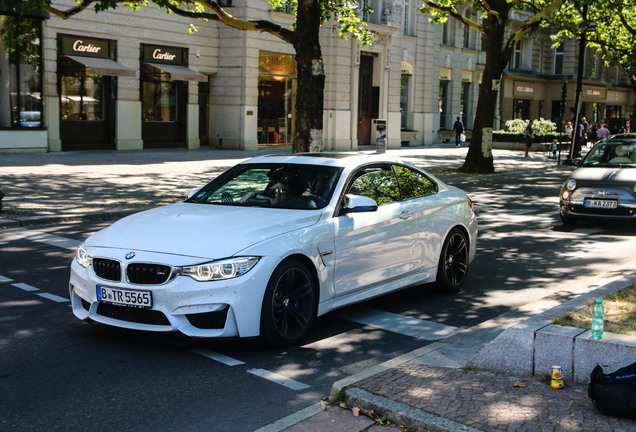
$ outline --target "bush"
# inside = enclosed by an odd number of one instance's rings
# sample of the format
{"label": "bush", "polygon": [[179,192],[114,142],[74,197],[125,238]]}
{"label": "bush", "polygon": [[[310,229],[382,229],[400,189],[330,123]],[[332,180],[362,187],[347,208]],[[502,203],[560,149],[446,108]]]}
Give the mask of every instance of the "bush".
{"label": "bush", "polygon": [[[564,134],[558,134],[556,124],[549,120],[540,118],[533,122],[534,143],[550,143],[555,140],[562,142],[569,141],[569,137]],[[493,141],[500,142],[525,142],[525,130],[529,122],[528,120],[518,119],[506,121],[505,125],[507,130],[497,130],[493,131]]]}
{"label": "bush", "polygon": [[[549,120],[546,120],[542,118],[537,119],[539,120],[534,120],[533,125],[533,132],[535,136],[555,134],[556,130],[556,124]],[[525,130],[529,122],[530,121],[519,119],[509,120],[505,123],[508,132],[518,134],[525,134]]]}

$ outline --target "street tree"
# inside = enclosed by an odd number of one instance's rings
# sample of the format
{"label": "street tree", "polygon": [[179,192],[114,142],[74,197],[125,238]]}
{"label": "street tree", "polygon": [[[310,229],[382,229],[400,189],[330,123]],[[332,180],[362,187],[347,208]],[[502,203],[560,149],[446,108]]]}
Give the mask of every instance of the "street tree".
{"label": "street tree", "polygon": [[270,0],[270,5],[276,10],[289,10],[295,14],[296,20],[289,29],[274,22],[265,20],[246,20],[233,17],[217,0],[76,0],[76,5],[66,9],[55,7],[54,0],[27,0],[31,7],[37,2],[49,12],[57,17],[68,19],[93,5],[96,12],[114,9],[121,5],[130,7],[133,11],[152,2],[167,11],[193,20],[190,31],[196,31],[197,23],[207,20],[218,21],[237,30],[263,32],[274,36],[292,45],[295,52],[297,83],[295,130],[292,147],[292,152],[322,151],[322,143],[324,92],[325,77],[319,35],[321,23],[331,21],[337,26],[341,37],[346,39],[350,36],[361,41],[362,44],[370,44],[373,36],[358,16],[359,10],[358,0]]}
{"label": "street tree", "polygon": [[[480,86],[474,124],[468,153],[464,162],[458,171],[472,173],[494,173],[492,149],[492,128],[494,121],[496,104],[503,72],[507,66],[517,43],[538,29],[544,20],[561,7],[565,0],[492,0],[482,1],[460,0],[423,0],[420,12],[432,14],[431,22],[440,24],[452,18],[476,30],[486,38],[486,61]],[[529,15],[528,20],[513,28],[511,13],[515,10],[523,11]],[[469,8],[478,13],[476,19],[461,13]]]}
{"label": "street tree", "polygon": [[[582,0],[569,2],[550,18],[550,26],[560,31],[553,37],[557,43],[562,43],[563,38],[571,38],[585,41],[584,45],[600,50],[607,66],[615,65],[628,77],[632,90],[636,96],[636,11],[633,0]],[[630,131],[636,131],[636,125],[632,118],[630,125]],[[636,100],[632,112],[636,112]]]}

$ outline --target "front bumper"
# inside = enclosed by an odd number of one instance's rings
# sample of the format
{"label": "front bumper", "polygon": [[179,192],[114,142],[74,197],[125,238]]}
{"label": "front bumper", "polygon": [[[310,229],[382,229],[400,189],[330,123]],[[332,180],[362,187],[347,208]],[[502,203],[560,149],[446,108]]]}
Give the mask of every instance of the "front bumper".
{"label": "front bumper", "polygon": [[[560,211],[563,216],[571,218],[582,219],[591,219],[631,220],[636,219],[636,198],[629,190],[615,187],[594,187],[584,186],[569,192],[570,196],[566,199],[563,198],[565,189],[561,189],[560,202]],[[590,200],[599,200],[616,201],[616,208],[599,208],[591,207],[587,204]]]}
{"label": "front bumper", "polygon": [[[78,264],[76,260],[72,261],[69,288],[74,316],[83,320],[88,319],[108,325],[137,330],[164,332],[179,332],[187,336],[209,338],[242,337],[258,336],[260,331],[260,316],[263,297],[270,276],[278,262],[273,258],[263,257],[251,271],[240,277],[221,281],[199,282],[187,276],[179,276],[162,285],[136,285],[125,282],[113,282],[100,279],[96,276],[91,267],[85,268]],[[140,308],[99,301],[97,297],[97,285],[115,288],[148,291],[152,292],[153,304],[151,308]]]}

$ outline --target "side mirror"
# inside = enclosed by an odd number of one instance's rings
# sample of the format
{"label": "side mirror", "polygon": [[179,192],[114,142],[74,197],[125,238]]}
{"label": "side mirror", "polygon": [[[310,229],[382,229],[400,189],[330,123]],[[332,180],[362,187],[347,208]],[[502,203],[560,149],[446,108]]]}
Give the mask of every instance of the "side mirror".
{"label": "side mirror", "polygon": [[377,211],[378,207],[377,203],[372,199],[367,197],[356,195],[351,194],[347,194],[344,199],[343,207],[340,213],[341,215],[350,213],[373,212]]}
{"label": "side mirror", "polygon": [[200,187],[192,189],[187,193],[186,200],[191,198],[202,188]]}

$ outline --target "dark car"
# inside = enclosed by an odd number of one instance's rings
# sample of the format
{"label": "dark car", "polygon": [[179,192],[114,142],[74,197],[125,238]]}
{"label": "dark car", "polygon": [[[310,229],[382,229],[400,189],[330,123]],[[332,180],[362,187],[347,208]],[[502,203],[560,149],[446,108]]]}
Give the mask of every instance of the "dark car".
{"label": "dark car", "polygon": [[561,189],[560,198],[560,214],[563,224],[574,224],[580,220],[592,220],[596,219],[615,220],[636,220],[636,133],[614,135],[600,141],[592,148],[571,174]]}

